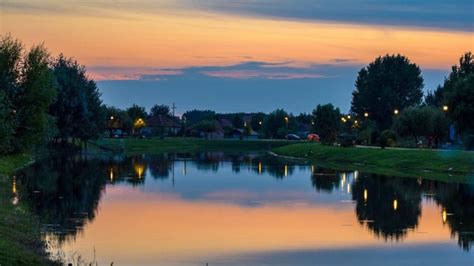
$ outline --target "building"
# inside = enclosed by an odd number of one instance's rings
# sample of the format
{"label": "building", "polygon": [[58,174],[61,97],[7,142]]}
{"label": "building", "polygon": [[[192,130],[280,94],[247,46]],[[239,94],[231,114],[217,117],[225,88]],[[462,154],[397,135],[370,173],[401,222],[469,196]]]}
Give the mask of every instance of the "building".
{"label": "building", "polygon": [[181,124],[168,117],[160,114],[150,118],[146,122],[146,126],[140,130],[140,133],[149,136],[163,136],[176,135],[182,128]]}

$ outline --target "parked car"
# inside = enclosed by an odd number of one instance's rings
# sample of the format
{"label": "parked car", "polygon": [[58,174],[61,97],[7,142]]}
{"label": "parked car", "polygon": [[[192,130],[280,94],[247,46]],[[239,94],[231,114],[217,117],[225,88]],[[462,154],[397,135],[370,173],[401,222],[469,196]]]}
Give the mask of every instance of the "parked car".
{"label": "parked car", "polygon": [[288,134],[286,137],[286,139],[291,140],[301,140],[301,139],[298,135],[292,134]]}
{"label": "parked car", "polygon": [[309,141],[313,141],[320,142],[320,138],[319,135],[315,134],[309,134],[308,133],[307,138]]}

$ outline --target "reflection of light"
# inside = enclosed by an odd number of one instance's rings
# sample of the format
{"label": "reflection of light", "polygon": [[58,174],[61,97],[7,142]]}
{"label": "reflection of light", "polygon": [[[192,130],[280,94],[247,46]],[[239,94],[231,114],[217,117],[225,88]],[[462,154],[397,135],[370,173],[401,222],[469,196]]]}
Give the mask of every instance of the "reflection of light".
{"label": "reflection of light", "polygon": [[445,209],[443,209],[442,213],[442,217],[443,223],[446,223],[447,219],[447,213]]}
{"label": "reflection of light", "polygon": [[342,190],[345,184],[346,180],[346,174],[344,173],[342,173],[342,181],[340,187],[341,185],[341,190]]}
{"label": "reflection of light", "polygon": [[258,173],[261,174],[262,172],[262,164],[260,161],[258,164]]}
{"label": "reflection of light", "polygon": [[315,169],[314,165],[311,165],[311,172],[314,173]]}
{"label": "reflection of light", "polygon": [[13,183],[12,190],[13,194],[16,194],[17,193],[16,182],[16,178],[14,175],[13,179]]}
{"label": "reflection of light", "polygon": [[144,170],[144,166],[140,164],[135,164],[134,167],[134,169],[138,177],[138,178],[142,178],[142,177]]}
{"label": "reflection of light", "polygon": [[393,209],[396,210],[397,210],[398,206],[398,203],[397,199],[394,199],[393,204]]}
{"label": "reflection of light", "polygon": [[186,160],[184,161],[183,170],[183,174],[185,177],[187,173]]}
{"label": "reflection of light", "polygon": [[288,165],[285,165],[284,170],[284,176],[287,177],[288,175]]}
{"label": "reflection of light", "polygon": [[347,187],[347,193],[350,193],[351,190],[350,185],[348,182]]}
{"label": "reflection of light", "polygon": [[354,175],[354,179],[355,181],[358,177],[359,173],[356,169],[356,171],[354,171],[353,177]]}
{"label": "reflection of light", "polygon": [[367,202],[368,196],[368,190],[366,189],[364,189],[364,193],[363,198],[364,196],[364,201]]}
{"label": "reflection of light", "polygon": [[114,177],[113,169],[111,167],[109,177],[110,177],[110,181],[113,181]]}

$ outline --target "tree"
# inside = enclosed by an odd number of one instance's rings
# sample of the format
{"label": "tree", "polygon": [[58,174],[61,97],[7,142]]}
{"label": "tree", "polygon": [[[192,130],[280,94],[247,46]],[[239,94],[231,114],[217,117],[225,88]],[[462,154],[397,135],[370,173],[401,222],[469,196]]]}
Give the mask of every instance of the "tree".
{"label": "tree", "polygon": [[286,118],[290,119],[289,118],[289,116],[287,112],[282,109],[277,109],[268,115],[265,119],[263,123],[263,131],[266,137],[273,138],[284,138],[285,136],[288,132],[287,131]]}
{"label": "tree", "polygon": [[440,86],[439,85],[435,91],[430,91],[428,92],[426,97],[425,98],[425,104],[429,106],[440,107],[443,105],[444,97],[444,88]]}
{"label": "tree", "polygon": [[131,131],[133,126],[133,122],[126,111],[113,107],[106,107],[105,110],[107,122],[106,124],[106,128],[110,130],[117,129],[122,129],[126,131]]}
{"label": "tree", "polygon": [[183,114],[183,117],[185,117],[187,122],[187,124],[191,125],[196,123],[202,120],[214,119],[216,115],[217,114],[213,111],[207,110],[191,110],[193,111],[188,111]]}
{"label": "tree", "polygon": [[257,113],[252,115],[251,126],[255,131],[261,131],[263,127],[263,121],[265,120],[266,114],[261,112]]}
{"label": "tree", "polygon": [[56,96],[55,82],[52,70],[49,67],[50,56],[46,49],[41,45],[32,47],[26,57],[23,67],[22,78],[20,84],[20,92],[14,100],[18,122],[15,132],[16,144],[16,150],[20,151],[28,149],[44,141],[50,128],[55,126],[49,116],[48,111],[49,107]]}
{"label": "tree", "polygon": [[155,105],[151,108],[150,112],[150,116],[153,117],[159,115],[163,115],[169,117],[173,116],[172,115],[170,111],[170,107],[166,105]]}
{"label": "tree", "polygon": [[444,94],[444,102],[449,108],[448,114],[455,123],[458,130],[462,133],[474,133],[474,59],[472,53],[468,52],[461,57],[459,66],[453,66],[452,71],[449,76],[445,81],[443,86]]}
{"label": "tree", "polygon": [[19,92],[18,80],[20,79],[21,69],[21,59],[23,47],[20,41],[13,39],[10,35],[6,35],[0,39],[0,154],[12,152],[14,145],[14,139],[13,135],[17,124],[16,113],[15,107],[13,101]]}
{"label": "tree", "polygon": [[375,121],[380,131],[391,127],[393,113],[395,109],[402,110],[407,107],[420,104],[422,99],[423,94],[422,90],[423,86],[423,80],[420,69],[416,64],[412,63],[405,57],[401,55],[385,55],[387,56],[377,58],[366,67],[360,70],[355,85],[356,87],[353,93],[351,111],[361,117],[367,112],[371,119]]}
{"label": "tree", "polygon": [[102,131],[105,121],[105,112],[100,99],[100,94],[94,81],[88,79],[86,75],[86,69],[71,58],[67,58],[61,54],[56,60],[53,65],[53,71],[57,84],[57,96],[56,101],[50,106],[50,112],[55,118],[58,131],[55,139],[60,139],[64,142],[70,140],[80,139],[84,142],[90,139],[97,138]]}
{"label": "tree", "polygon": [[410,107],[404,110],[397,119],[395,119],[393,127],[398,134],[402,136],[413,136],[415,139],[415,143],[417,146],[420,136],[429,136],[435,138],[437,143],[440,139],[446,136],[448,129],[448,122],[446,117],[439,108],[429,107],[421,107]]}
{"label": "tree", "polygon": [[217,124],[216,121],[212,120],[203,120],[194,125],[194,127],[195,129],[206,133],[206,139],[208,139],[210,134],[210,133],[214,132],[217,128]]}
{"label": "tree", "polygon": [[327,104],[325,105],[318,105],[313,111],[313,119],[314,123],[313,128],[319,135],[321,137],[321,141],[325,143],[332,143],[336,140],[337,134],[340,128],[340,124],[341,114],[339,108],[335,108],[332,104]]}

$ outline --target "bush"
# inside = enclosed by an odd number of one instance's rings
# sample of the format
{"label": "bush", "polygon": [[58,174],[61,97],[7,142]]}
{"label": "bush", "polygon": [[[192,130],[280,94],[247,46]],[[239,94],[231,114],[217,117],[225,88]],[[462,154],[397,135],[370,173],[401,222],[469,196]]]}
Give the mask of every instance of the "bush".
{"label": "bush", "polygon": [[470,150],[474,150],[474,134],[469,134],[463,138],[463,141],[465,149]]}
{"label": "bush", "polygon": [[395,146],[397,138],[397,134],[394,131],[390,130],[385,130],[380,134],[379,141],[380,146],[383,150],[386,147],[391,147]]}
{"label": "bush", "polygon": [[344,133],[339,135],[338,136],[337,141],[340,145],[342,147],[350,147],[354,146],[356,141],[356,137],[355,136],[351,134]]}

